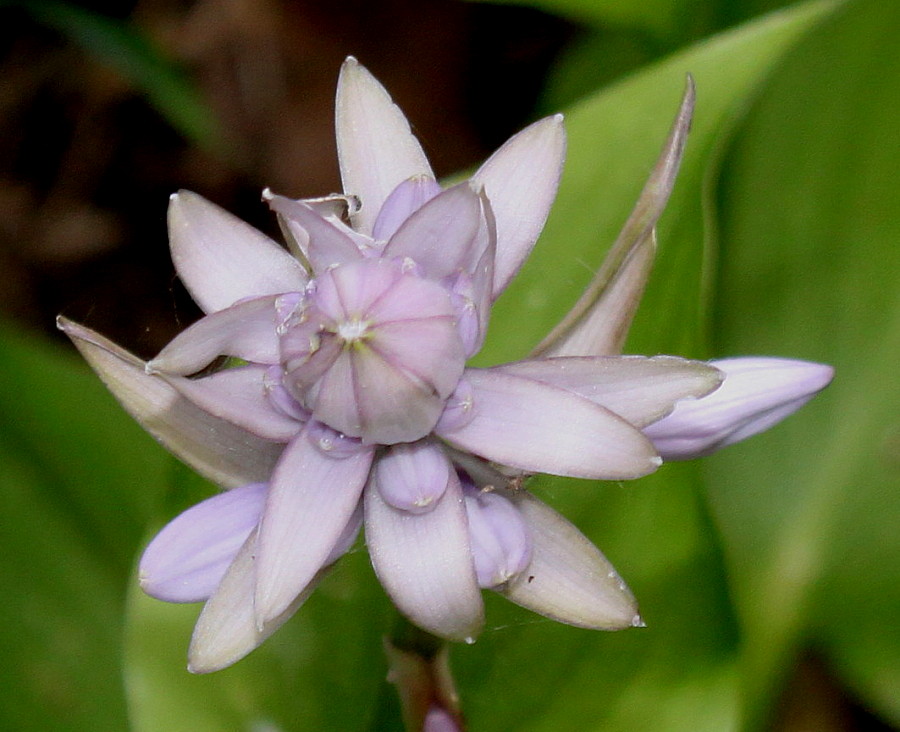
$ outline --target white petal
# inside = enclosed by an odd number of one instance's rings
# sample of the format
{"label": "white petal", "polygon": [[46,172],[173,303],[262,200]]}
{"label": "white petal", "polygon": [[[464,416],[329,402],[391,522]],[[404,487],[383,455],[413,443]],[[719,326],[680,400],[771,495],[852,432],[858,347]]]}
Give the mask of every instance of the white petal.
{"label": "white petal", "polygon": [[509,283],[531,251],[543,227],[556,195],[565,156],[566,141],[562,115],[555,115],[534,123],[510,139],[488,159],[471,179],[482,184],[496,219],[497,235],[497,249],[494,276],[493,295],[495,299]]}
{"label": "white petal", "polygon": [[63,318],[58,318],[58,325],[72,340],[83,356],[126,410],[163,445],[191,467],[219,486],[233,487],[267,480],[284,446],[258,437],[250,432],[211,415],[188,400],[159,378],[146,374],[145,363],[98,334]]}
{"label": "white petal", "polygon": [[301,264],[272,240],[244,222],[198,195],[187,190],[171,196],[168,216],[170,245],[173,261],[180,277],[196,302],[207,313],[227,308],[242,299],[302,290],[307,280],[307,275]]}
{"label": "white petal", "polygon": [[286,443],[299,431],[302,425],[299,421],[274,408],[267,397],[264,384],[269,367],[251,365],[226,370],[198,379],[191,379],[162,373],[158,376],[165,381],[193,403],[210,414],[243,428],[263,438]]}
{"label": "white petal", "polygon": [[373,454],[373,449],[362,449],[348,457],[331,457],[309,436],[310,430],[308,426],[288,446],[273,473],[264,514],[260,522],[255,607],[260,626],[280,615],[323,567],[354,512],[367,477]]}
{"label": "white petal", "polygon": [[258,363],[271,364],[277,363],[280,357],[279,340],[277,329],[282,319],[279,313],[281,301],[288,299],[292,301],[300,297],[295,295],[271,296],[248,300],[203,317],[176,336],[148,365],[151,372],[160,371],[184,375],[198,372],[220,356],[231,356]]}
{"label": "white petal", "polygon": [[188,653],[189,661],[188,670],[194,673],[207,673],[220,670],[235,663],[256,648],[290,618],[311,594],[322,575],[318,573],[299,595],[292,600],[282,613],[268,621],[260,628],[257,624],[253,606],[256,571],[257,534],[254,530],[249,536],[216,591],[204,607],[196,624]]}
{"label": "white petal", "polygon": [[467,524],[461,486],[452,470],[446,492],[430,512],[418,514],[398,510],[385,503],[377,487],[370,483],[365,492],[365,513],[366,539],[374,568],[382,584],[399,610],[418,626],[436,635],[453,640],[471,640],[478,634],[483,624],[483,607],[469,546]]}
{"label": "white petal", "polygon": [[401,182],[415,176],[434,178],[431,168],[402,111],[395,105],[382,85],[363,67],[352,56],[343,63],[338,84],[336,104],[336,128],[338,155],[344,191],[348,195],[359,196],[362,208],[351,217],[355,229],[370,236],[380,210],[389,195]]}
{"label": "white petal", "polygon": [[493,370],[467,369],[464,378],[472,388],[469,422],[455,415],[453,420],[439,422],[435,432],[453,445],[498,463],[522,470],[577,477],[614,480],[636,478],[654,471],[662,463],[649,441],[634,427],[617,415],[575,394],[550,385]]}
{"label": "white petal", "polygon": [[650,357],[634,356],[615,357],[568,357],[526,360],[495,367],[494,371],[532,379],[573,392],[615,413],[637,427],[643,427],[669,414],[679,399],[702,397],[717,388],[724,378],[721,372],[706,363],[667,356]]}
{"label": "white petal", "polygon": [[508,494],[523,515],[532,541],[532,557],[529,566],[499,591],[513,602],[560,622],[593,629],[615,630],[642,625],[634,596],[605,557],[577,528],[552,509],[524,491],[516,491]]}

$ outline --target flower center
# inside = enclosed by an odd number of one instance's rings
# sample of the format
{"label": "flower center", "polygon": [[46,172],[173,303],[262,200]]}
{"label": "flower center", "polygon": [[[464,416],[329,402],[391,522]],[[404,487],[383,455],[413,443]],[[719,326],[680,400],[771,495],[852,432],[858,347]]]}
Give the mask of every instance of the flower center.
{"label": "flower center", "polygon": [[345,343],[349,344],[364,339],[371,324],[369,322],[356,318],[346,321],[340,322],[337,327],[337,334]]}

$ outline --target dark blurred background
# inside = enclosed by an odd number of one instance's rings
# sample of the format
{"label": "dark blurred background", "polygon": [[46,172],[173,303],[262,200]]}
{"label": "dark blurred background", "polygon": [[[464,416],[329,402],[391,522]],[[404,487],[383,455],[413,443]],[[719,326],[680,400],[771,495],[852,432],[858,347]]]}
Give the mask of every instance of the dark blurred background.
{"label": "dark blurred background", "polygon": [[[84,322],[147,357],[197,314],[174,276],[166,245],[165,211],[169,194],[181,187],[194,190],[273,234],[272,220],[259,198],[263,186],[298,198],[340,190],[333,131],[333,101],[338,70],[345,55],[354,54],[383,82],[408,115],[440,177],[475,164],[530,118],[546,71],[574,28],[535,10],[455,2],[451,0],[322,3],[297,0],[141,0],[137,2],[38,3],[0,9],[0,234],[0,314],[50,334],[58,312]],[[135,57],[122,63],[118,42]],[[155,80],[139,65],[160,67]]]}

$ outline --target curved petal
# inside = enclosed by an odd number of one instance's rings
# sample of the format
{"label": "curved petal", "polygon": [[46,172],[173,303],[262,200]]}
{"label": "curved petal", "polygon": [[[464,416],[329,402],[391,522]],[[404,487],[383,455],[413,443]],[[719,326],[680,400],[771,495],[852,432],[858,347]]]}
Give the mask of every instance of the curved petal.
{"label": "curved petal", "polygon": [[273,473],[264,513],[260,523],[255,600],[255,610],[260,627],[279,616],[325,564],[349,522],[366,481],[374,452],[373,448],[361,448],[348,457],[337,457],[329,453],[310,437],[310,430],[308,426],[289,444]]}
{"label": "curved petal", "polygon": [[557,191],[565,157],[566,141],[562,115],[555,115],[534,123],[510,139],[489,158],[474,175],[472,180],[482,184],[495,216],[497,229],[497,250],[493,286],[494,300],[505,289],[531,251],[544,225]]}
{"label": "curved petal", "polygon": [[336,109],[336,130],[338,154],[344,193],[360,197],[361,205],[359,211],[351,215],[354,228],[367,235],[372,234],[375,221],[387,197],[401,182],[415,176],[423,176],[434,179],[430,165],[419,143],[410,131],[409,123],[383,87],[354,57],[348,57],[342,66],[337,88]]}
{"label": "curved petal", "polygon": [[148,365],[149,372],[165,372],[184,375],[198,372],[220,356],[231,356],[258,363],[269,364],[277,363],[280,357],[278,327],[283,319],[280,311],[292,309],[291,305],[299,301],[299,295],[291,294],[264,297],[245,301],[203,317],[176,336]]}
{"label": "curved petal", "polygon": [[464,490],[470,541],[476,573],[480,587],[495,588],[506,583],[525,569],[530,562],[532,547],[526,522],[516,507],[501,492],[494,490]]}
{"label": "curved petal", "polygon": [[204,311],[210,313],[229,307],[242,299],[302,290],[307,282],[307,275],[301,264],[271,239],[236,217],[198,195],[188,191],[181,191],[171,196],[168,215],[170,245],[172,258],[179,275],[193,298]]}
{"label": "curved petal", "polygon": [[139,564],[140,585],[145,593],[162,601],[181,603],[205,601],[213,594],[244,543],[257,524],[265,502],[267,484],[257,483],[239,487],[211,497],[185,511],[170,522],[157,534],[144,551]]}
{"label": "curved petal", "polygon": [[467,369],[464,376],[473,390],[467,403],[468,421],[454,414],[454,419],[440,422],[434,431],[453,445],[495,462],[522,470],[585,478],[617,480],[636,478],[654,471],[662,463],[652,445],[642,433],[622,418],[580,396],[556,387],[494,370]]}
{"label": "curved petal", "polygon": [[[669,199],[682,158],[693,114],[695,91],[692,79],[689,75],[680,107],[661,152],[630,215],[594,277],[575,305],[538,345],[530,355],[609,355],[608,349],[622,344],[650,268],[655,250],[655,235],[653,230]],[[614,286],[629,299],[619,305],[612,303],[609,290]],[[614,320],[604,326],[598,310],[608,309]]]}
{"label": "curved petal", "polygon": [[[357,260],[363,257],[355,242],[348,236],[324,218],[305,202],[274,194],[267,190],[262,195],[270,207],[287,221],[292,234],[315,274],[320,274],[335,266]],[[299,226],[306,237],[301,237],[294,227]]]}
{"label": "curved petal", "polygon": [[528,527],[532,545],[532,556],[528,567],[498,591],[513,602],[557,621],[581,627],[604,630],[613,630],[643,626],[634,596],[607,559],[577,528],[548,506],[524,491],[516,491],[508,494],[518,508]]}
{"label": "curved petal", "polygon": [[483,607],[469,545],[467,523],[461,487],[455,473],[451,471],[446,492],[430,512],[415,514],[393,508],[384,501],[377,486],[370,482],[364,496],[366,539],[373,566],[382,584],[398,609],[419,627],[444,638],[470,641],[478,634],[483,624]]}
{"label": "curved petal", "polygon": [[213,416],[227,421],[265,439],[286,443],[300,430],[302,423],[273,407],[266,394],[265,384],[270,367],[254,365],[227,369],[199,379],[192,379],[160,373],[159,377],[196,405]]}
{"label": "curved petal", "polygon": [[466,181],[442,192],[423,205],[403,223],[385,247],[382,257],[409,258],[421,266],[429,278],[438,280],[459,270],[470,271],[482,253],[475,251],[483,212],[479,193]]}
{"label": "curved petal", "polygon": [[637,427],[643,427],[669,414],[679,399],[704,397],[722,384],[723,374],[707,363],[667,356],[650,357],[634,356],[615,357],[564,357],[526,360],[495,367],[494,371],[532,379],[573,392],[615,413]]}
{"label": "curved petal", "polygon": [[199,617],[193,633],[188,654],[188,670],[194,673],[208,673],[222,669],[238,661],[256,648],[289,619],[312,593],[324,571],[318,573],[278,616],[258,627],[254,611],[253,602],[256,572],[257,532],[253,531],[244,543],[216,591],[205,605]]}
{"label": "curved petal", "polygon": [[159,378],[147,374],[145,363],[98,334],[63,318],[58,318],[58,325],[72,340],[83,356],[126,410],[164,446],[195,470],[216,484],[229,488],[267,480],[284,446],[258,437],[244,429],[213,416],[183,397],[174,389]]}

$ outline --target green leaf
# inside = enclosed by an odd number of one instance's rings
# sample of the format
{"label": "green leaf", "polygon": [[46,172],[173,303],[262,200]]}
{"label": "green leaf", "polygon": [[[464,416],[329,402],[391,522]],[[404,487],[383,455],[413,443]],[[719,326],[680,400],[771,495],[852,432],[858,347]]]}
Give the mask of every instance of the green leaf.
{"label": "green leaf", "polygon": [[125,704],[121,680],[121,636],[124,613],[123,590],[139,538],[169,470],[170,460],[120,409],[93,375],[71,355],[15,335],[4,328],[0,332],[0,489],[6,518],[0,540],[4,564],[0,586],[5,601],[0,605],[0,651],[4,659],[0,685],[8,697],[0,709],[0,726],[7,729],[108,730],[126,729]]}
{"label": "green leaf", "polygon": [[711,497],[725,540],[746,642],[744,669],[750,720],[764,725],[765,699],[774,695],[795,654],[808,643],[826,655],[847,684],[895,724],[900,724],[900,536],[900,449],[900,381],[896,378],[900,352],[900,200],[897,122],[900,117],[900,50],[896,42],[900,6],[892,0],[861,0],[852,3],[807,38],[782,66],[753,111],[729,160],[720,210],[724,251],[719,285],[717,353],[769,352],[833,363],[838,375],[824,397],[777,429],[711,461]]}

